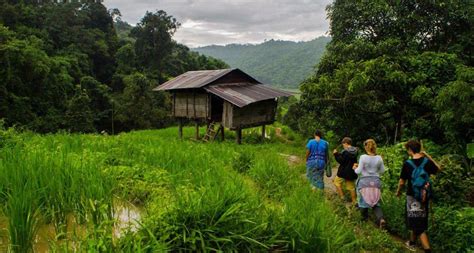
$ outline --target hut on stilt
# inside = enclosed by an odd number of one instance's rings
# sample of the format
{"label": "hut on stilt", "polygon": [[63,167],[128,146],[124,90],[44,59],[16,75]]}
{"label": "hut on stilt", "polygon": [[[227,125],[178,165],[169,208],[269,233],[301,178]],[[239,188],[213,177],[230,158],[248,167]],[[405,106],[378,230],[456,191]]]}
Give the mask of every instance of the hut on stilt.
{"label": "hut on stilt", "polygon": [[199,139],[199,124],[203,122],[207,124],[207,130],[203,140],[208,141],[213,140],[220,135],[223,140],[225,138],[224,129],[227,128],[236,132],[236,140],[240,145],[242,137],[242,129],[258,126],[262,126],[262,136],[265,136],[265,125],[274,124],[278,98],[292,96],[290,92],[277,89],[261,83],[249,75],[238,69],[223,69],[217,70],[189,71],[155,88],[154,91],[169,91],[172,96],[172,108],[171,115],[179,120],[179,135],[182,139],[183,119],[194,120],[196,129],[196,138]]}

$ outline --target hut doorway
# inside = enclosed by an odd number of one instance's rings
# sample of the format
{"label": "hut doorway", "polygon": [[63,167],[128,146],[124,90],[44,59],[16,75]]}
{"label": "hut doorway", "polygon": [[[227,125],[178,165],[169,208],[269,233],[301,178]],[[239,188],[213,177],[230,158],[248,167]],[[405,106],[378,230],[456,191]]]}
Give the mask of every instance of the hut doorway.
{"label": "hut doorway", "polygon": [[224,100],[219,97],[212,95],[211,96],[211,121],[216,122],[222,122],[223,114]]}

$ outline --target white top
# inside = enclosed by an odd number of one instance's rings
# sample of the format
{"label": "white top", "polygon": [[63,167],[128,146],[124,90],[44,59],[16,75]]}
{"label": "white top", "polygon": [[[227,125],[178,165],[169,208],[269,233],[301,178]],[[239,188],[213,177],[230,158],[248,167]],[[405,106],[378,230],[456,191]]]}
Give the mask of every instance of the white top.
{"label": "white top", "polygon": [[365,155],[361,155],[359,161],[358,166],[355,170],[356,175],[361,173],[362,177],[369,176],[373,176],[380,177],[383,173],[385,170],[382,157],[379,155],[373,156]]}

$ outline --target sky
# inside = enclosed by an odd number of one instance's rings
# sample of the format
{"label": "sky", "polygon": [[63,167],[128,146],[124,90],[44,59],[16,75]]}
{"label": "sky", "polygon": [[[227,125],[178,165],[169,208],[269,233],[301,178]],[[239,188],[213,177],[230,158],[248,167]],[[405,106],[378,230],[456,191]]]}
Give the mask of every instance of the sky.
{"label": "sky", "polygon": [[175,40],[190,47],[195,47],[209,45],[222,45],[236,43],[244,44],[249,43],[260,43],[269,39],[297,41],[308,41],[326,34],[329,29],[325,8],[332,0],[205,0],[103,0],[107,8],[118,8],[122,15],[122,20],[134,25],[139,22],[147,11],[163,10],[177,19],[182,24],[174,36]]}

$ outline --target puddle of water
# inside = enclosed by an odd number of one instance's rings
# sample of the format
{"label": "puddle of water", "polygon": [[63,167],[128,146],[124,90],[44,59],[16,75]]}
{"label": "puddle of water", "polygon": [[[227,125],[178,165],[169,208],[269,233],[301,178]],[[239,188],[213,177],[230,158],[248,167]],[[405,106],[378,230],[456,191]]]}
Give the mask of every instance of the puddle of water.
{"label": "puddle of water", "polygon": [[[39,227],[34,244],[34,253],[46,253],[50,251],[50,246],[69,240],[74,240],[74,238],[83,238],[87,233],[87,229],[85,225],[78,224],[74,216],[70,215],[68,218],[68,222],[66,239],[60,240],[55,239],[57,235],[53,224],[44,224]],[[118,200],[115,204],[115,211],[114,215],[115,223],[113,230],[115,239],[117,239],[124,235],[126,231],[136,232],[139,228],[139,222],[141,218],[142,209],[133,205],[131,203]],[[8,222],[7,217],[0,217],[0,252],[7,252],[9,245]]]}
{"label": "puddle of water", "polygon": [[139,222],[141,220],[141,216],[142,210],[138,207],[132,204],[127,202],[119,201],[115,209],[114,218],[116,221],[114,228],[114,237],[119,238],[127,231],[135,232],[138,231],[140,225]]}

